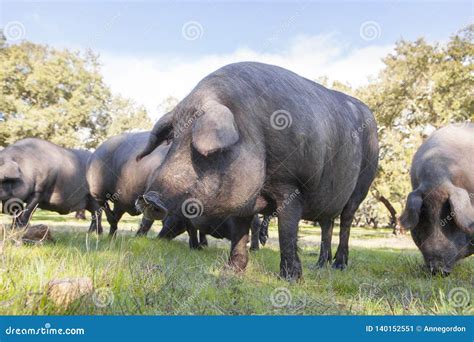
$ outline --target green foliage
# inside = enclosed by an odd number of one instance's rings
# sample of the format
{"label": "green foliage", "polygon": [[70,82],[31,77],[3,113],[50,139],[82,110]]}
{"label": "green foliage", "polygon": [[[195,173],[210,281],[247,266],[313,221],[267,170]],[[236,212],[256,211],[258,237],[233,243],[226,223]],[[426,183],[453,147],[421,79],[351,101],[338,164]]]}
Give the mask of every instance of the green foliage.
{"label": "green foliage", "polygon": [[451,123],[474,119],[474,80],[473,73],[474,43],[473,39],[474,25],[471,25],[452,37],[446,45],[435,44],[431,45],[422,38],[412,42],[402,40],[397,43],[394,53],[388,55],[384,60],[386,66],[375,81],[366,88],[358,91],[369,106],[376,114],[379,123],[389,127],[400,124],[409,128],[429,124],[438,127]]}
{"label": "green foliage", "polygon": [[95,147],[110,135],[133,129],[143,129],[150,128],[151,124],[144,109],[121,97],[112,97],[111,92],[102,79],[98,57],[90,51],[82,53],[55,49],[48,46],[24,42],[17,45],[8,45],[0,49],[0,111],[4,120],[0,126],[0,146],[4,146],[26,137],[38,137],[66,147]]}
{"label": "green foliage", "polygon": [[169,96],[159,104],[159,111],[163,113],[166,113],[170,111],[177,105],[179,101],[176,97],[170,96]]}
{"label": "green foliage", "polygon": [[363,215],[369,210],[371,213],[370,217],[383,226],[387,226],[397,223],[392,222],[387,208],[376,199],[380,196],[383,196],[388,199],[398,214],[403,210],[407,194],[411,191],[411,186],[409,173],[411,164],[412,157],[422,142],[421,137],[416,134],[408,134],[395,128],[391,129],[383,128],[379,130],[380,148],[380,154],[378,174],[373,184],[367,200],[362,205],[362,210],[358,215]]}
{"label": "green foliage", "polygon": [[121,96],[114,96],[112,99],[108,107],[109,108],[110,124],[107,130],[107,136],[109,137],[121,134],[125,132],[140,131],[150,130],[153,124],[148,116],[145,108],[141,106],[137,106],[132,100],[124,98]]}
{"label": "green foliage", "polygon": [[0,109],[5,115],[5,123],[0,126],[0,144],[5,145],[24,137],[39,137],[61,145],[70,147],[84,145],[88,147],[95,144],[98,138],[104,135],[108,120],[107,109],[107,99],[110,95],[99,74],[97,57],[90,52],[86,52],[83,56],[66,50],[58,50],[45,46],[25,42],[18,45],[12,45],[0,50],[0,86],[1,90]]}

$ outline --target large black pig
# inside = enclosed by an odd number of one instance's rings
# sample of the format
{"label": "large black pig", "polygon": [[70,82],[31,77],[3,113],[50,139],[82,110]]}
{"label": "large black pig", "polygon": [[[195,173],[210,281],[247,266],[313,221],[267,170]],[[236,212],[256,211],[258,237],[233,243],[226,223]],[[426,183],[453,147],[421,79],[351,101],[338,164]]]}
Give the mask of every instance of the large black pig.
{"label": "large black pig", "polygon": [[[100,216],[97,212],[99,206],[91,196],[86,179],[86,171],[87,161],[91,153],[84,150],[62,148],[52,143],[37,138],[27,138],[13,144],[0,151],[0,199],[4,204],[4,210],[12,212],[23,210],[16,220],[17,226],[25,226],[29,221],[36,207],[65,214],[79,210],[85,209],[91,212],[92,219],[90,231],[102,232]],[[22,208],[24,201],[27,207]]]}
{"label": "large black pig", "polygon": [[247,245],[249,228],[254,215],[260,212],[277,216],[281,257],[280,274],[287,279],[299,278],[303,272],[297,252],[298,223],[300,219],[320,221],[322,228],[322,240],[319,265],[332,260],[330,247],[334,219],[340,215],[341,221],[340,240],[333,267],[342,269],[347,265],[349,232],[355,212],[365,197],[376,173],[378,161],[378,143],[376,123],[370,110],[358,100],[343,93],[331,90],[280,67],[252,62],[244,62],[228,65],[208,75],[169,113],[163,116],[154,126],[148,145],[138,158],[150,153],[164,140],[172,138],[172,143],[166,158],[156,171],[147,193],[148,203],[144,214],[156,218],[163,217],[168,210],[176,211],[185,203],[193,201],[202,207],[201,215],[218,218],[235,217],[229,263],[237,270],[245,269],[248,259]]}
{"label": "large black pig", "polygon": [[412,237],[422,253],[427,267],[434,273],[449,274],[453,266],[457,261],[474,253],[474,124],[454,125],[448,126],[435,132],[423,143],[414,156],[410,173],[413,190],[408,196],[405,210],[400,219],[401,224],[406,228],[411,230]]}

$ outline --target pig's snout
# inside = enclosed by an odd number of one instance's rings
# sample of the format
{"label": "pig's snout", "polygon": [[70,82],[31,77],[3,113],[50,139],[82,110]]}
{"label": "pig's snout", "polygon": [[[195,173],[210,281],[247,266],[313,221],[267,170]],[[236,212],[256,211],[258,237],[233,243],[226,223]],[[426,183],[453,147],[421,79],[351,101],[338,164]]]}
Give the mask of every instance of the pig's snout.
{"label": "pig's snout", "polygon": [[135,203],[136,208],[138,211],[143,213],[146,218],[156,220],[163,220],[167,216],[168,212],[164,204],[161,200],[158,193],[154,191],[150,191],[145,194],[138,197]]}
{"label": "pig's snout", "polygon": [[451,267],[444,262],[443,261],[435,260],[431,260],[426,262],[426,265],[430,272],[434,275],[440,275],[444,277],[449,275],[451,272]]}

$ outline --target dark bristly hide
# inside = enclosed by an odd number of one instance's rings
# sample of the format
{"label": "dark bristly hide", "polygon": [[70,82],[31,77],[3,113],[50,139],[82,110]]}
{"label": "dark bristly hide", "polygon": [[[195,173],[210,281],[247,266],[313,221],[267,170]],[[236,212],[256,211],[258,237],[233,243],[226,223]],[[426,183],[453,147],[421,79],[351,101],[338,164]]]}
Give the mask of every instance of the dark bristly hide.
{"label": "dark bristly hide", "polygon": [[277,216],[281,256],[280,272],[282,277],[289,279],[300,278],[302,271],[297,252],[298,221],[302,219],[324,222],[321,264],[332,261],[330,246],[333,222],[337,215],[341,217],[340,242],[333,267],[341,269],[347,266],[349,231],[356,210],[365,197],[375,176],[378,162],[378,147],[377,128],[373,115],[365,105],[353,97],[331,90],[280,67],[250,62],[243,62],[225,66],[206,77],[169,113],[156,123],[146,149],[139,157],[145,156],[163,141],[172,137],[171,147],[163,163],[155,172],[147,190],[159,193],[155,210],[149,206],[144,214],[157,218],[164,217],[160,205],[172,212],[179,210],[181,206],[191,200],[202,205],[202,216],[220,218],[235,217],[235,224],[232,230],[230,265],[241,271],[246,267],[248,255],[246,247],[249,229],[253,216],[258,212]]}

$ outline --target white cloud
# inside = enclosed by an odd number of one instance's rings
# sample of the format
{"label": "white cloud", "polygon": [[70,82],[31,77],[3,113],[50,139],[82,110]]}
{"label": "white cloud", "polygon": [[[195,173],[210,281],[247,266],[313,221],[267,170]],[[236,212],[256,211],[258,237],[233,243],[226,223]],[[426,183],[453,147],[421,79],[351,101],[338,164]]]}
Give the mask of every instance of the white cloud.
{"label": "white cloud", "polygon": [[247,48],[241,48],[229,54],[209,54],[193,60],[186,60],[161,56],[156,56],[143,58],[111,55],[106,53],[102,54],[104,80],[111,86],[112,91],[134,99],[137,103],[145,105],[153,119],[162,115],[157,108],[168,96],[173,96],[179,99],[183,98],[205,76],[218,68],[230,63],[241,61],[257,61],[281,66],[289,69],[309,79],[316,79],[322,76],[327,76],[331,80],[338,80],[356,86],[366,83],[369,76],[375,76],[383,66],[381,59],[394,48],[390,45],[378,46],[374,45],[361,48],[353,48],[349,45],[336,39],[333,34],[325,35],[296,37],[285,51],[269,53],[263,53]]}

